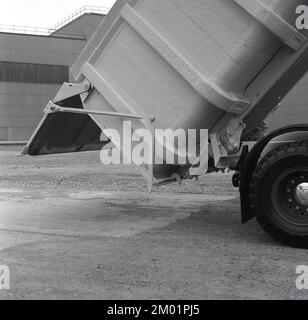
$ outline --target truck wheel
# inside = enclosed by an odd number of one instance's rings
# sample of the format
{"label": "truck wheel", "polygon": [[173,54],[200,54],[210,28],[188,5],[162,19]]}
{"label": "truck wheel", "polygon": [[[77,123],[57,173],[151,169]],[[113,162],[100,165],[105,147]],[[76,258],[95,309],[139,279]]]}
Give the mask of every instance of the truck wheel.
{"label": "truck wheel", "polygon": [[276,239],[287,245],[303,248],[308,248],[308,141],[285,144],[271,152],[261,160],[253,175],[250,185],[250,200],[252,211],[263,228],[266,231]]}

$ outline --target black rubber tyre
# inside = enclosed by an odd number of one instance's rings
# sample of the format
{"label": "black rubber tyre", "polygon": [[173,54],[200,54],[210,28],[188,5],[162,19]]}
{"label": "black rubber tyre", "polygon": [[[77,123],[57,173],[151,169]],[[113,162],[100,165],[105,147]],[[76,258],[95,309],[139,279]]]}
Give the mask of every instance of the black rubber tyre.
{"label": "black rubber tyre", "polygon": [[[253,212],[263,229],[276,239],[285,244],[295,247],[308,248],[308,206],[307,199],[302,197],[298,190],[306,190],[308,183],[308,141],[300,142],[285,144],[274,150],[262,159],[255,170],[250,185],[250,201]],[[305,197],[308,193],[304,193]]]}

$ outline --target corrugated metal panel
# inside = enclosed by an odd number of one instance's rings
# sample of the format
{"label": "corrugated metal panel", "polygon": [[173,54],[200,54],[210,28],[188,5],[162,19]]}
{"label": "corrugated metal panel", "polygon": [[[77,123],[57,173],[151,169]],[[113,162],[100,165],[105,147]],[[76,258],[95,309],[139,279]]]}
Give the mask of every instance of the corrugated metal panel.
{"label": "corrugated metal panel", "polygon": [[61,84],[65,82],[69,81],[69,66],[52,65],[36,64],[28,63],[6,62],[0,62],[0,82],[36,83],[45,84]]}

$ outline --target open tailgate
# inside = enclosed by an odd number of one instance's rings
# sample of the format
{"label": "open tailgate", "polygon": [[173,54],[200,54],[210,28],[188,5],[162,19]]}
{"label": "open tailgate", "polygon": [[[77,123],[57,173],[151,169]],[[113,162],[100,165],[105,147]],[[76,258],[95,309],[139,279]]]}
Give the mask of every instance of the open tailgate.
{"label": "open tailgate", "polygon": [[[89,115],[68,113],[56,113],[52,114],[45,114],[45,115],[32,136],[23,151],[23,154],[27,154],[32,156],[41,155],[78,152],[100,150],[109,142],[107,141],[101,141],[101,130],[91,118]],[[57,104],[64,106],[67,105],[74,108],[82,109],[83,107],[79,96],[74,96]]]}

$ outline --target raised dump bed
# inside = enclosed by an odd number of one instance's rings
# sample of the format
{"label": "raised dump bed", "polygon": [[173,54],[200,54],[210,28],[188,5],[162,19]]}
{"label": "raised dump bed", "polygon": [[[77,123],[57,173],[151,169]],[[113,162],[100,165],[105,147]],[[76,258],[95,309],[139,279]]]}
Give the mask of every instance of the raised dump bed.
{"label": "raised dump bed", "polygon": [[[244,136],[247,141],[259,135],[263,128],[262,121],[303,74],[308,68],[301,63],[296,75],[288,76],[288,72],[297,65],[307,48],[307,38],[295,28],[295,13],[297,5],[302,4],[303,0],[170,0],[166,1],[150,0],[129,1],[119,0],[105,19],[72,68],[72,72],[79,85],[65,85],[54,101],[59,106],[71,108],[71,114],[58,113],[57,108],[47,108],[47,114],[26,148],[30,155],[100,149],[107,141],[100,142],[100,133],[109,127],[122,133],[123,120],[131,120],[133,129],[141,128],[156,129],[208,129],[211,137],[210,154],[215,161],[210,162],[210,167],[203,167],[191,174],[189,166],[158,165],[150,169],[158,180],[204,174],[215,166],[227,167],[233,165]],[[137,118],[111,116],[107,113],[136,114]],[[146,177],[152,179],[147,168],[140,168]],[[111,142],[123,152],[123,146],[117,141]],[[198,150],[200,159],[204,150]],[[259,105],[265,98],[267,103]]]}
{"label": "raised dump bed", "polygon": [[[44,118],[23,152],[33,155],[101,149],[106,144],[121,151],[126,160],[131,156],[126,144],[139,145],[136,141],[120,139],[123,132],[123,123],[131,122],[130,130],[147,129],[151,133],[158,129],[182,129],[187,133],[197,129],[197,153],[190,161],[169,163],[166,154],[175,147],[177,155],[187,159],[192,155],[187,151],[182,155],[187,140],[169,141],[165,146],[161,132],[145,142],[152,152],[150,157],[161,161],[137,164],[152,190],[152,185],[196,177],[215,170],[229,168],[237,171],[233,180],[235,186],[240,186],[242,205],[242,216],[244,223],[256,215],[263,227],[275,237],[288,243],[308,247],[308,206],[307,197],[308,175],[308,125],[296,126],[280,130],[259,141],[251,152],[247,141],[260,140],[266,127],[263,121],[308,69],[308,31],[295,29],[295,20],[308,0],[119,0],[105,19],[72,68],[77,84],[64,84],[55,99],[48,104]],[[285,144],[267,154],[273,147],[268,143],[278,137],[285,141],[292,138],[293,144]],[[166,153],[161,157],[157,153],[163,149]],[[120,133],[117,138],[111,131]],[[208,130],[209,135],[203,133]]]}

